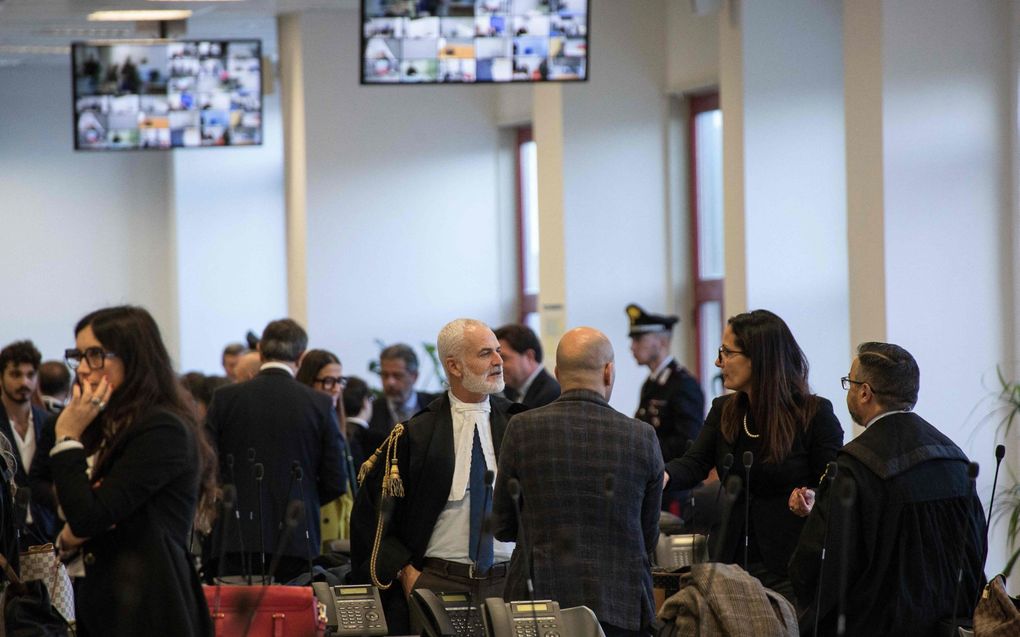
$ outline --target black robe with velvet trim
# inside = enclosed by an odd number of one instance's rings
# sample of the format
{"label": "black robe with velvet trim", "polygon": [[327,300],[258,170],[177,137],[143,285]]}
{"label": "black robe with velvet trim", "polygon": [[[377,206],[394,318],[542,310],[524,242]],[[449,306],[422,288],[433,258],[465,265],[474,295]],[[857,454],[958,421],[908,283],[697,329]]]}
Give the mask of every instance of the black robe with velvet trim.
{"label": "black robe with velvet trim", "polygon": [[[969,618],[984,582],[983,565],[986,550],[984,512],[967,476],[968,458],[951,440],[914,413],[896,413],[883,417],[841,450],[837,458],[839,476],[832,485],[823,481],[816,505],[808,519],[790,563],[790,573],[800,606],[802,634],[812,634],[821,551],[828,533],[826,557],[822,575],[819,635],[835,635],[838,610],[839,573],[846,564],[846,635],[895,635],[903,637],[934,635],[940,619],[952,617],[957,571],[963,562],[963,578],[956,615]],[[840,502],[844,480],[852,481],[857,497],[847,511]]]}

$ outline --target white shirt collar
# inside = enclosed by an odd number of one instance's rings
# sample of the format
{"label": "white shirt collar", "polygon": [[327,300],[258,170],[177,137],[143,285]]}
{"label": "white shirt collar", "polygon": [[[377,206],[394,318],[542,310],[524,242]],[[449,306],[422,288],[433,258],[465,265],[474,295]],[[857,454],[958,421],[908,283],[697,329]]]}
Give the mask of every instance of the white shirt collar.
{"label": "white shirt collar", "polygon": [[649,376],[650,380],[658,381],[659,377],[668,366],[673,360],[673,356],[669,354],[660,364]]}
{"label": "white shirt collar", "polygon": [[281,369],[286,371],[291,377],[295,377],[295,373],[292,367],[290,365],[280,362],[270,361],[262,364],[260,367],[259,372],[264,371],[270,369]]}
{"label": "white shirt collar", "polygon": [[522,402],[525,395],[526,395],[534,381],[544,368],[540,363],[525,381],[519,391],[519,397],[518,402]]}
{"label": "white shirt collar", "polygon": [[477,425],[480,441],[487,468],[495,472],[496,462],[490,426],[491,407],[488,395],[481,403],[467,403],[460,400],[448,391],[448,395],[451,403],[451,413],[453,428],[455,463],[454,473],[448,500],[458,501],[463,499],[469,483],[474,433]]}
{"label": "white shirt collar", "polygon": [[366,430],[369,426],[368,422],[362,419],[357,417],[350,416],[346,418],[346,423],[356,425]]}
{"label": "white shirt collar", "polygon": [[870,420],[864,425],[865,429],[871,426],[878,421],[883,418],[890,415],[904,413],[909,413],[911,410],[896,410],[892,411],[888,411],[880,414],[876,416]]}

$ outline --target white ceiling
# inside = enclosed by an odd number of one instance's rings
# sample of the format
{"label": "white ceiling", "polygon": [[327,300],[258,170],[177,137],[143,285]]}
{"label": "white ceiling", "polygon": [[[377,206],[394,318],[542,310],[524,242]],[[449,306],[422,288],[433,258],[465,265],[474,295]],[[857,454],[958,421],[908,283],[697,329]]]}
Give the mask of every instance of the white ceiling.
{"label": "white ceiling", "polygon": [[93,11],[103,9],[190,9],[194,12],[187,24],[186,37],[255,37],[263,39],[263,53],[276,58],[275,18],[278,14],[316,8],[358,8],[359,0],[242,0],[226,2],[170,2],[151,0],[0,0],[0,67],[69,64],[69,42],[82,40],[151,37],[151,33],[136,30],[136,22],[88,22],[87,15]]}

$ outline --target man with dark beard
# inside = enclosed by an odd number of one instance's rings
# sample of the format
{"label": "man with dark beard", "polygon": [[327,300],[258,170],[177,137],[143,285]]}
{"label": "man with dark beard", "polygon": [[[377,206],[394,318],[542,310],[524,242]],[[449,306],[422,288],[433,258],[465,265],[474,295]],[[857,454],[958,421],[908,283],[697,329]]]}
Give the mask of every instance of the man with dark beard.
{"label": "man with dark beard", "polygon": [[[970,617],[984,581],[985,519],[981,505],[968,479],[968,458],[956,444],[912,411],[919,393],[919,368],[912,355],[900,346],[870,341],[860,345],[848,375],[842,378],[851,417],[867,429],[839,452],[835,481],[823,480],[815,507],[813,491],[799,488],[789,498],[790,511],[805,516],[813,507],[790,562],[790,576],[799,601],[802,635],[814,624],[817,610],[819,635],[837,635],[839,575],[844,572],[846,635],[895,635],[903,637],[925,637],[936,634],[940,618]],[[840,501],[843,493],[856,494],[848,510]],[[822,553],[828,556],[823,570],[820,566]],[[956,581],[961,568],[963,581]]]}
{"label": "man with dark beard", "polygon": [[[41,446],[47,454],[53,443],[53,430],[50,422],[51,418],[43,408],[33,405],[31,399],[37,387],[41,354],[30,340],[13,342],[0,351],[0,431],[7,438],[14,453],[16,469],[13,482],[19,487],[29,487],[29,474],[37,449]],[[24,521],[27,525],[27,533],[22,534],[22,550],[31,545],[48,543],[54,540],[58,531],[56,514],[51,494],[44,493],[46,499],[33,502]],[[18,512],[18,523],[22,521],[23,512]],[[47,442],[40,442],[46,436]]]}
{"label": "man with dark beard", "polygon": [[[494,542],[490,532],[483,532],[481,524],[493,502],[485,482],[486,471],[496,471],[497,456],[509,416],[524,409],[496,395],[504,388],[499,342],[490,328],[481,321],[460,318],[441,328],[436,346],[451,388],[403,426],[397,426],[382,447],[363,467],[365,474],[351,518],[353,577],[383,588],[390,634],[407,634],[405,597],[415,588],[470,593],[475,600],[502,596],[506,567],[514,545]],[[385,523],[377,535],[377,519],[382,514]]]}

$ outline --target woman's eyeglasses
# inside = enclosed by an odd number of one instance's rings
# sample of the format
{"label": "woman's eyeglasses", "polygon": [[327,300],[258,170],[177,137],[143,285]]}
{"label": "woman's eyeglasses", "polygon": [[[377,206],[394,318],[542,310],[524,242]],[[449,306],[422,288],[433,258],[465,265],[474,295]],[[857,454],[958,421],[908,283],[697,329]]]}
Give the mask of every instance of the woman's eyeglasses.
{"label": "woman's eyeglasses", "polygon": [[323,389],[327,391],[332,390],[335,386],[339,386],[341,390],[345,389],[347,384],[347,378],[340,376],[335,377],[325,376],[326,377],[315,378],[314,383],[321,385]]}
{"label": "woman's eyeglasses", "polygon": [[732,357],[739,354],[744,354],[744,352],[739,350],[730,350],[724,346],[720,346],[718,350],[717,360],[728,360]]}
{"label": "woman's eyeglasses", "polygon": [[65,349],[65,360],[69,368],[76,371],[80,365],[82,360],[86,360],[91,370],[99,370],[103,369],[106,359],[116,357],[115,353],[107,351],[99,347],[88,347],[84,351],[77,349]]}

